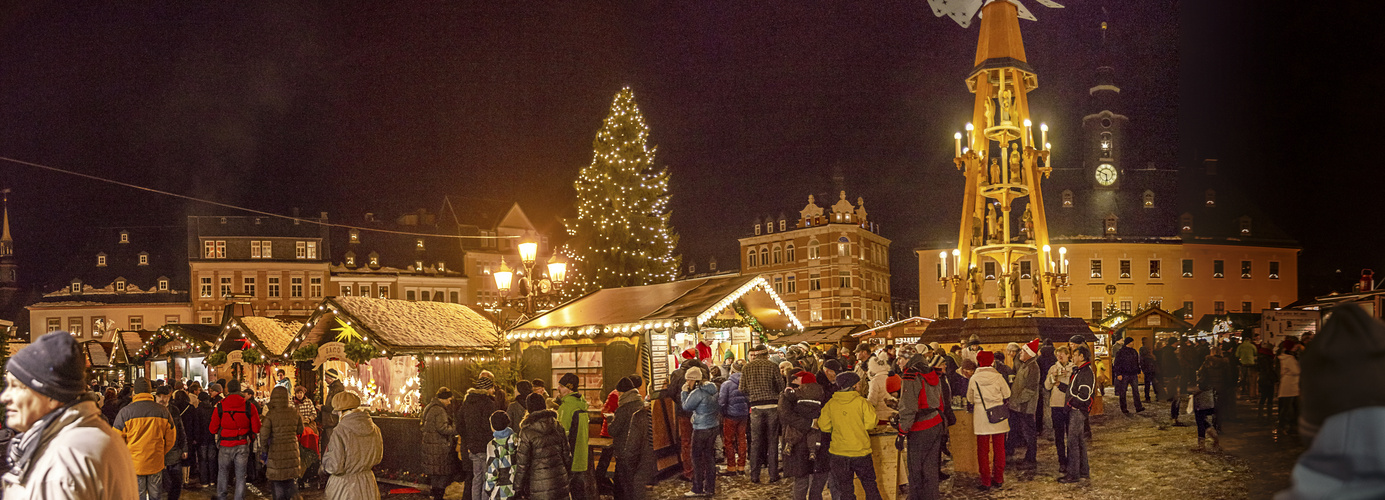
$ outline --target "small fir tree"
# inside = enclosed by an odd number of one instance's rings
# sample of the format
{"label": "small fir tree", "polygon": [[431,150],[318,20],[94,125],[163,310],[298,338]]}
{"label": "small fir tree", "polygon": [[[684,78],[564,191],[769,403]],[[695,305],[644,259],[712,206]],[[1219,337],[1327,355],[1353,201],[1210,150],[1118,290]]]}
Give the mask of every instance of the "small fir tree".
{"label": "small fir tree", "polygon": [[655,149],[647,145],[649,130],[637,106],[632,89],[626,87],[616,95],[609,113],[593,142],[594,153],[592,163],[581,170],[575,183],[577,218],[567,221],[571,238],[563,252],[570,258],[575,272],[568,272],[573,279],[569,291],[583,293],[599,289],[669,282],[676,278],[681,258],[673,254],[679,237],[669,227],[669,175],[667,169],[654,165]]}

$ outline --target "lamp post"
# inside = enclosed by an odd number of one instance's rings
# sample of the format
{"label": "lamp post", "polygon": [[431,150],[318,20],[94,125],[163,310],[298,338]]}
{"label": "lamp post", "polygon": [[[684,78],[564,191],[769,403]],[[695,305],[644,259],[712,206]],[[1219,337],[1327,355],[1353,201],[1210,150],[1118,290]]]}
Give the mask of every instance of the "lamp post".
{"label": "lamp post", "polygon": [[[495,308],[509,307],[519,312],[520,316],[517,320],[529,317],[557,304],[559,297],[558,289],[565,281],[567,264],[558,256],[552,256],[544,266],[538,266],[538,243],[530,239],[517,244],[521,267],[513,271],[502,256],[500,270],[493,274],[499,294]],[[515,277],[516,272],[520,273],[517,281]],[[537,267],[539,274],[535,274]]]}

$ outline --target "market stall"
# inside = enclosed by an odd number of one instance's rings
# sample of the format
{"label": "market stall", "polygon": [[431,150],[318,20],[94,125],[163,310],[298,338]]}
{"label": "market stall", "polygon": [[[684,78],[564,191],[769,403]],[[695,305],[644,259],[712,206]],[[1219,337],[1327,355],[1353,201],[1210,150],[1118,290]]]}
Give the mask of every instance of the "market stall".
{"label": "market stall", "polygon": [[[210,350],[218,331],[217,325],[190,324],[168,324],[153,332],[140,332],[141,346],[127,359],[137,368],[134,376],[147,378],[152,381],[162,379],[171,381],[177,379],[190,379],[206,385],[208,380],[201,360]],[[118,342],[127,342],[126,348],[133,344],[135,336],[122,331]]]}
{"label": "market stall", "polygon": [[[677,368],[682,352],[705,344],[714,363],[722,364],[729,353],[737,359],[743,358],[751,344],[765,342],[769,336],[801,332],[802,326],[762,276],[754,275],[701,278],[653,285],[607,289],[592,292],[515,327],[505,337],[519,357],[521,375],[527,379],[537,378],[555,382],[565,373],[576,373],[580,380],[579,390],[591,408],[600,409],[607,395],[620,379],[632,373],[643,374],[648,395],[667,386],[670,372]],[[654,443],[660,471],[678,465],[672,405],[656,397],[654,401]],[[592,416],[593,423],[601,420],[599,413]]]}
{"label": "market stall", "polygon": [[866,325],[860,324],[853,325],[809,327],[800,331],[785,333],[769,340],[769,344],[775,346],[787,346],[805,343],[814,348],[823,351],[836,346],[840,352],[854,347],[853,335],[866,329]]}
{"label": "market stall", "polygon": [[276,371],[283,369],[292,387],[299,377],[296,367],[286,354],[287,345],[303,328],[303,323],[295,321],[256,316],[243,316],[225,314],[217,339],[213,341],[211,353],[205,357],[206,374],[207,380],[241,380],[243,388],[253,389],[257,400],[267,401],[270,393],[279,380]]}
{"label": "market stall", "polygon": [[122,381],[122,372],[115,368],[112,363],[115,343],[92,340],[79,343],[79,346],[85,358],[88,378],[88,382],[97,382],[104,386],[119,385]]}
{"label": "market stall", "polygon": [[851,336],[859,341],[866,341],[878,344],[916,344],[923,338],[924,333],[935,320],[930,318],[918,317],[912,317],[907,319],[901,320],[852,333]]}
{"label": "market stall", "polygon": [[1187,334],[1193,325],[1178,317],[1155,306],[1138,312],[1133,316],[1114,325],[1115,336],[1120,338],[1129,337],[1136,339],[1131,347],[1139,348],[1142,340],[1152,348],[1156,348],[1156,343],[1168,338],[1176,338]]}

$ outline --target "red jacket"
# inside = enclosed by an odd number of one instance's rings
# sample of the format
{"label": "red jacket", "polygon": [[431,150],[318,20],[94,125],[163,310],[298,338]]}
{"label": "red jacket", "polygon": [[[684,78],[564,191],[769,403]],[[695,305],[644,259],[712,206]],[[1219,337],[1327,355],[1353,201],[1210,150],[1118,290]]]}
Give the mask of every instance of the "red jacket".
{"label": "red jacket", "polygon": [[221,446],[232,447],[249,443],[252,434],[260,433],[261,424],[258,412],[252,405],[248,405],[242,395],[233,394],[228,396],[214,408],[209,430],[212,434],[217,435]]}

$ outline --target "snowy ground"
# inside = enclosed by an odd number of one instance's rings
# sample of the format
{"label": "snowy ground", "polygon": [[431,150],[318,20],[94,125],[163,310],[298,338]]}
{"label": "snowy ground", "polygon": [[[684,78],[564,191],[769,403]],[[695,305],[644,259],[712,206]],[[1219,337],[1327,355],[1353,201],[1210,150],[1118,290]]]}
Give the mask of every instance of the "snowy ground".
{"label": "snowy ground", "polygon": [[[1190,451],[1196,443],[1196,429],[1189,414],[1179,419],[1191,425],[1179,428],[1168,425],[1168,403],[1147,403],[1145,413],[1123,416],[1108,393],[1106,415],[1093,418],[1094,439],[1089,456],[1092,480],[1070,485],[1057,483],[1056,453],[1051,439],[1039,438],[1039,469],[1026,472],[1007,470],[1003,489],[978,492],[976,475],[957,474],[942,483],[943,498],[986,498],[1173,499],[1264,499],[1289,485],[1289,471],[1304,447],[1296,438],[1282,436],[1274,430],[1273,417],[1257,417],[1253,407],[1243,400],[1239,406],[1240,420],[1224,424],[1222,453]],[[788,498],[791,481],[788,477],[775,484],[753,484],[744,476],[718,477],[717,498],[732,500],[760,500]],[[680,499],[690,483],[670,478],[654,487],[651,498],[661,500]],[[427,499],[427,494],[393,494],[385,498],[400,500]],[[463,499],[462,484],[452,484],[446,499]],[[205,492],[186,492],[183,498],[200,499],[211,498]],[[306,500],[323,498],[321,491],[304,494]],[[951,464],[944,464],[944,471],[951,473]]]}

